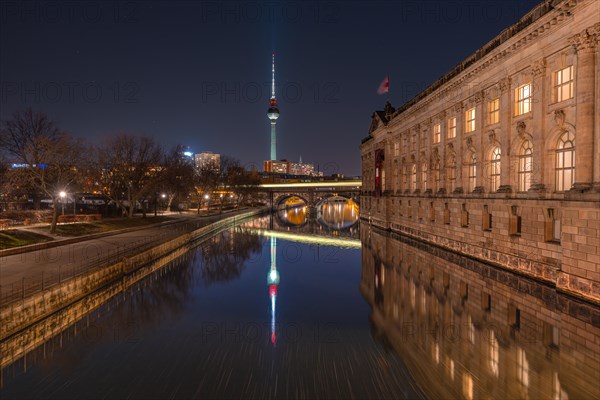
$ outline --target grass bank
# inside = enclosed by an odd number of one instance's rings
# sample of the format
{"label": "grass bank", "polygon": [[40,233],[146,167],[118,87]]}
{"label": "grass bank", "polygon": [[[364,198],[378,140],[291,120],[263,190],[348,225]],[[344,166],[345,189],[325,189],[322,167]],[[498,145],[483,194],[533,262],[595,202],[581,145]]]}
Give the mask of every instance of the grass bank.
{"label": "grass bank", "polygon": [[51,237],[41,234],[30,231],[13,229],[15,230],[0,231],[0,249],[5,249],[27,245],[45,242],[53,240]]}

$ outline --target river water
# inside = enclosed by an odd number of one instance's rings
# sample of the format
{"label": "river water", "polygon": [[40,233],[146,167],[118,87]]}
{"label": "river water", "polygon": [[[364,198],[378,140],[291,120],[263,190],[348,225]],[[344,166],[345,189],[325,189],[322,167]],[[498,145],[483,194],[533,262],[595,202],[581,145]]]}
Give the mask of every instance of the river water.
{"label": "river water", "polygon": [[551,288],[428,248],[358,224],[356,205],[330,203],[311,218],[302,206],[257,219],[217,234],[155,274],[101,305],[96,311],[75,320],[71,326],[2,371],[1,398],[128,398],[151,399],[178,398],[476,398],[598,398],[600,311],[591,305],[556,294]]}

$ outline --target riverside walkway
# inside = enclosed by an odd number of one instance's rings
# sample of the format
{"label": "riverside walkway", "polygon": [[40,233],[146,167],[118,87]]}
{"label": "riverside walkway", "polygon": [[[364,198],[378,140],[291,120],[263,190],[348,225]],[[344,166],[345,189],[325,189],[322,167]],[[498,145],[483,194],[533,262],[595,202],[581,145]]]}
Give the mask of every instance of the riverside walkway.
{"label": "riverside walkway", "polygon": [[88,235],[45,243],[41,246],[26,246],[31,250],[9,255],[2,255],[10,252],[8,250],[0,251],[0,306],[22,298],[85,272],[116,261],[122,258],[142,251],[225,218],[243,214],[249,210],[242,210],[218,215],[200,217],[192,214],[173,215],[176,219],[142,227],[131,228],[98,234]]}

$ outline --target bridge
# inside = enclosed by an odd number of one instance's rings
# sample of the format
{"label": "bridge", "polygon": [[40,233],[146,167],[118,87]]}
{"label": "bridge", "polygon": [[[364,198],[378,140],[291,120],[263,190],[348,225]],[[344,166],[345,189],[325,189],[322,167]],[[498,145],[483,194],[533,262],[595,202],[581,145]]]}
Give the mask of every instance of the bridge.
{"label": "bridge", "polygon": [[278,208],[281,203],[291,197],[299,197],[311,208],[324,198],[337,195],[344,197],[350,198],[357,202],[362,185],[362,180],[343,180],[341,181],[296,182],[272,183],[267,183],[259,185],[259,189],[269,194],[270,203],[273,208]]}

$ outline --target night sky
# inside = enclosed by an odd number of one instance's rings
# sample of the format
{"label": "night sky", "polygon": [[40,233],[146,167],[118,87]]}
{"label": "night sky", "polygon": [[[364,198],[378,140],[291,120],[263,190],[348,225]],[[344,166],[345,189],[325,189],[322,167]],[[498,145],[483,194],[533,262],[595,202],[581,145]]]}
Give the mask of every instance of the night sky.
{"label": "night sky", "polygon": [[[144,133],[155,137],[168,148],[177,144],[190,145],[194,152],[208,150],[238,158],[244,165],[257,164],[262,171],[262,161],[269,157],[270,129],[266,114],[269,96],[271,50],[276,52],[277,97],[281,114],[277,124],[278,157],[315,163],[326,173],[360,174],[359,143],[367,133],[371,114],[388,100],[397,108],[537,5],[538,0],[468,1],[425,1],[384,1],[194,2],[190,1],[170,2],[149,1],[33,2],[1,1],[0,12],[0,118],[6,119],[15,111],[30,106],[51,116],[67,131],[96,143],[115,132]],[[377,95],[377,87],[388,72],[390,79],[390,95]]]}

